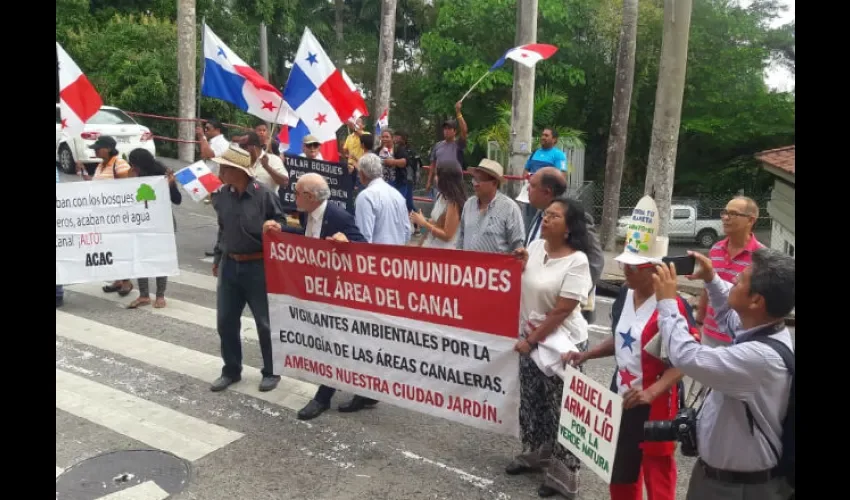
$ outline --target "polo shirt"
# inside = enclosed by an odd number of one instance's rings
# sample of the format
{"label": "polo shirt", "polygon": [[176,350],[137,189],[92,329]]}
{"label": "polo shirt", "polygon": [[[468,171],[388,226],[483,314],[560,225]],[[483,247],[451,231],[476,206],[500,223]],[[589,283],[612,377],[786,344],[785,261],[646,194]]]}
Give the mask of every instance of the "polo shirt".
{"label": "polo shirt", "polygon": [[[764,247],[753,234],[746,246],[736,256],[730,256],[728,249],[729,239],[725,238],[714,245],[709,252],[709,256],[716,274],[723,280],[733,285],[737,282],[738,276],[748,267],[752,264],[752,253]],[[716,311],[708,304],[704,320],[703,333],[715,339],[728,343],[732,342],[732,338],[727,332],[722,332],[714,317]]]}

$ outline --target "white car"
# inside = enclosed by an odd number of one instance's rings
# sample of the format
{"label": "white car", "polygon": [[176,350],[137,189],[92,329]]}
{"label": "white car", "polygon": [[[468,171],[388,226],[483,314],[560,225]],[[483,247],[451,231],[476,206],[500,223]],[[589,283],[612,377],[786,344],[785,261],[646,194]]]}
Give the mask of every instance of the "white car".
{"label": "white car", "polygon": [[[671,216],[669,220],[668,233],[669,241],[694,242],[703,247],[709,248],[718,241],[723,233],[722,221],[718,219],[699,219],[695,208],[688,205],[671,205]],[[624,240],[632,217],[626,216],[618,219],[617,240]]]}
{"label": "white car", "polygon": [[126,156],[133,150],[139,148],[146,149],[156,157],[156,150],[151,131],[146,127],[139,124],[131,117],[119,109],[111,106],[102,106],[98,112],[88,120],[82,133],[77,137],[70,137],[62,131],[59,103],[56,107],[56,161],[58,166],[67,173],[75,173],[75,161],[81,161],[92,174],[94,165],[98,164],[101,160],[95,156],[95,150],[88,149],[100,135],[107,135],[116,139],[118,152]]}

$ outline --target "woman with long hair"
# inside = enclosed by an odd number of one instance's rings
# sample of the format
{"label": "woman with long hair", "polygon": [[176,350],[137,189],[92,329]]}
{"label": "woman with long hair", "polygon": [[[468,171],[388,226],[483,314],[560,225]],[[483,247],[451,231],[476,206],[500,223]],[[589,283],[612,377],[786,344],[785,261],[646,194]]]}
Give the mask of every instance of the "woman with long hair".
{"label": "woman with long hair", "polygon": [[[175,205],[181,204],[182,196],[177,186],[173,173],[158,161],[154,157],[149,151],[139,148],[130,152],[128,159],[130,166],[130,176],[134,177],[157,176],[167,176],[169,186],[171,202]],[[149,293],[149,278],[138,278],[139,296],[128,305],[128,310],[151,304]],[[167,284],[167,277],[156,277],[156,297],[153,304],[153,308],[162,308],[166,306],[164,295]],[[174,226],[176,231],[176,218],[174,218]]]}
{"label": "woman with long hair", "polygon": [[443,248],[455,249],[458,236],[462,209],[468,197],[466,193],[460,165],[453,161],[443,161],[437,164],[435,176],[439,193],[431,212],[431,218],[426,220],[421,210],[410,212],[410,221],[416,226],[423,227],[428,233],[422,243],[422,247]]}
{"label": "woman with long hair", "polygon": [[523,450],[506,468],[506,474],[515,475],[545,469],[544,481],[538,489],[538,496],[547,497],[560,493],[568,498],[576,497],[579,487],[579,473],[581,461],[557,442],[563,380],[548,367],[540,367],[530,355],[534,346],[543,342],[551,335],[557,335],[581,351],[587,350],[588,324],[581,314],[581,304],[587,301],[592,284],[587,253],[590,245],[584,210],[581,204],[573,199],[557,198],[544,210],[541,228],[541,237],[530,243],[527,249],[519,249],[514,253],[524,262],[520,314],[521,320],[520,337],[514,349],[520,353],[520,428]]}

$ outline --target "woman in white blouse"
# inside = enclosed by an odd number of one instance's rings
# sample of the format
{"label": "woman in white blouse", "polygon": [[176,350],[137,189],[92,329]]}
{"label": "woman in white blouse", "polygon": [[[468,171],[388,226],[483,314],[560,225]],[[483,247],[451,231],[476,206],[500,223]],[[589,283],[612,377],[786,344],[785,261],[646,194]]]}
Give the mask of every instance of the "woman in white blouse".
{"label": "woman in white blouse", "polygon": [[430,219],[426,220],[421,211],[410,213],[410,220],[412,224],[424,228],[427,234],[422,243],[422,247],[455,249],[459,232],[461,212],[467,198],[463,181],[462,170],[458,162],[441,162],[436,165],[435,179],[439,194],[432,209]]}
{"label": "woman in white blouse", "polygon": [[506,467],[506,474],[514,475],[546,468],[544,481],[537,491],[539,496],[548,497],[559,493],[572,499],[578,492],[578,478],[581,461],[556,441],[564,381],[555,373],[545,374],[529,354],[550,335],[556,334],[582,350],[586,349],[588,326],[580,312],[582,303],[586,301],[592,285],[587,253],[589,241],[584,210],[580,203],[571,199],[560,198],[553,201],[543,213],[540,238],[532,242],[527,249],[519,249],[515,254],[524,261],[520,314],[521,320],[520,338],[515,348],[520,354],[520,422],[523,451]]}

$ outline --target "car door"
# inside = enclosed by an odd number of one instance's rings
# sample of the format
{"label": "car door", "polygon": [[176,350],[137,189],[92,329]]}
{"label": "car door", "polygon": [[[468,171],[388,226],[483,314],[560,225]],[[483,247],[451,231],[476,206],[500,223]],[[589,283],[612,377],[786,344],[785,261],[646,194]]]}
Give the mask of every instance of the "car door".
{"label": "car door", "polygon": [[674,206],[672,209],[671,225],[669,233],[672,238],[689,238],[694,236],[695,226],[695,210],[691,207]]}
{"label": "car door", "polygon": [[60,109],[58,105],[56,108],[56,141],[55,146],[57,150],[62,136],[62,129],[61,122]]}

